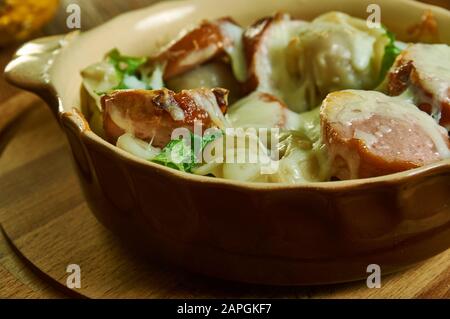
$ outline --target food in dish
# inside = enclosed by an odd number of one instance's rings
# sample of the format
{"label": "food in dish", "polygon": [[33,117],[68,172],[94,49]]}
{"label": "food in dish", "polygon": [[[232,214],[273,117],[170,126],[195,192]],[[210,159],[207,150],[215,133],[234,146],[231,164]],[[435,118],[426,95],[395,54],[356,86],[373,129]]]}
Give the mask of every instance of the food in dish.
{"label": "food in dish", "polygon": [[364,20],[357,19],[341,13],[328,13],[317,18],[310,23],[297,20],[292,20],[286,15],[280,15],[262,20],[249,28],[245,34],[244,42],[249,62],[250,78],[250,88],[273,94],[281,99],[293,110],[297,112],[303,112],[318,106],[328,92],[346,88],[367,89],[375,87],[379,78],[385,48],[389,41],[385,29],[369,29]]}
{"label": "food in dish", "polygon": [[418,167],[448,158],[450,154],[447,129],[450,125],[450,46],[442,44],[402,43],[384,27],[370,28],[365,21],[339,12],[329,12],[309,22],[295,19],[286,14],[279,14],[261,19],[245,28],[229,17],[203,22],[183,33],[159,52],[147,57],[132,57],[124,55],[115,49],[105,55],[105,59],[83,70],[82,109],[93,131],[118,147],[143,159],[194,174],[251,182],[286,183],[320,182],[380,176]]}
{"label": "food in dish", "polygon": [[402,94],[405,90],[410,89],[414,98],[414,102],[419,108],[428,113],[439,123],[450,129],[450,46],[442,44],[414,44],[407,47],[397,58],[393,66],[388,75],[388,90],[389,94],[394,96]]}
{"label": "food in dish", "polygon": [[446,158],[450,155],[448,135],[444,127],[440,126],[427,114],[419,109],[412,103],[405,99],[397,97],[390,97],[379,92],[371,91],[345,90],[329,94],[322,105],[320,117],[321,119],[323,139],[328,148],[333,175],[341,179],[350,179],[384,175],[417,167]]}
{"label": "food in dish", "polygon": [[154,60],[164,64],[164,74],[163,76],[165,80],[172,78],[215,58],[223,54],[228,54],[233,61],[232,65],[236,71],[238,80],[244,79],[239,75],[241,70],[245,70],[240,63],[243,57],[238,55],[239,49],[242,45],[241,39],[243,31],[241,27],[230,18],[222,18],[214,21],[205,21],[172,44],[158,56]]}
{"label": "food in dish", "polygon": [[186,90],[176,93],[167,89],[155,90],[118,90],[103,96],[101,100],[103,115],[103,126],[106,138],[113,143],[123,134],[132,132],[135,137],[150,143],[154,146],[161,147],[170,142],[172,133],[175,129],[184,127],[194,131],[194,122],[198,120],[203,134],[204,129],[212,127],[223,128],[225,119],[223,114],[227,107],[226,102],[227,90],[218,88],[214,89],[203,89]]}

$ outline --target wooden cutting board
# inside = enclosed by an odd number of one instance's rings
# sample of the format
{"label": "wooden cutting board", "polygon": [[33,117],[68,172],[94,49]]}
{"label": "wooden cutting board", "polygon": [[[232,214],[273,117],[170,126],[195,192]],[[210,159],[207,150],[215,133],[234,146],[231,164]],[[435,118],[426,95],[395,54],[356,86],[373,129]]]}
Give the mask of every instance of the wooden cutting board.
{"label": "wooden cutting board", "polygon": [[[207,297],[251,297],[346,298],[399,298],[420,297],[450,298],[450,249],[443,253],[407,271],[382,278],[382,289],[368,289],[364,282],[315,287],[268,287],[226,282],[195,275],[141,258],[124,246],[94,219],[84,201],[72,164],[68,145],[61,131],[44,104],[35,97],[12,88],[0,80],[0,223],[4,229],[0,236],[0,297],[28,297],[41,298],[70,296],[103,297],[174,298]],[[84,28],[93,26],[122,11],[149,3],[155,0],[112,1],[94,0],[89,2],[80,2],[83,8]],[[68,264],[78,264],[81,268],[81,289],[69,290],[66,286],[67,273],[66,269]],[[46,33],[64,32],[65,11],[63,6],[54,23],[47,28]],[[6,63],[14,49],[0,51],[0,68]],[[5,243],[5,236],[10,244]]]}

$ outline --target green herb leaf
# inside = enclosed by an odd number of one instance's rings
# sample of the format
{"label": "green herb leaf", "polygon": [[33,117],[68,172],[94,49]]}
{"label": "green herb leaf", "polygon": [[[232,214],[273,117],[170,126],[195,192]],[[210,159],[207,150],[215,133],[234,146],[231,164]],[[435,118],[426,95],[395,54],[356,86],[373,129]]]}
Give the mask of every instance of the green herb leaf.
{"label": "green herb leaf", "polygon": [[170,141],[152,161],[184,172],[190,172],[199,165],[198,155],[194,151],[200,147],[199,152],[201,153],[206,146],[217,138],[221,136],[222,132],[218,131],[217,133],[209,134],[202,137],[191,133],[190,140],[190,145],[182,138]]}
{"label": "green herb leaf", "polygon": [[113,65],[116,70],[117,74],[120,79],[119,85],[111,89],[113,90],[132,89],[150,89],[149,85],[143,81],[138,73],[140,67],[144,65],[147,61],[147,57],[133,57],[122,55],[116,48],[107,54],[106,57],[107,62]]}
{"label": "green herb leaf", "polygon": [[123,55],[116,49],[114,49],[107,54],[107,61],[114,65],[117,71],[123,73],[123,74],[134,75],[139,68],[141,66],[147,62],[147,57],[132,57]]}
{"label": "green herb leaf", "polygon": [[202,150],[210,143],[212,142],[223,135],[223,132],[219,130],[216,131],[216,132],[209,134],[203,136],[202,141]]}
{"label": "green herb leaf", "polygon": [[389,41],[385,48],[385,52],[383,58],[380,73],[380,82],[383,80],[386,75],[393,64],[397,56],[401,53],[401,49],[399,48],[395,45],[395,41],[396,39],[394,34],[385,28],[386,32],[386,36],[388,37]]}
{"label": "green herb leaf", "polygon": [[188,146],[182,138],[170,141],[164,148],[152,161],[178,170],[186,172],[190,172],[194,166],[193,165],[195,162],[194,154],[193,154],[191,146]]}

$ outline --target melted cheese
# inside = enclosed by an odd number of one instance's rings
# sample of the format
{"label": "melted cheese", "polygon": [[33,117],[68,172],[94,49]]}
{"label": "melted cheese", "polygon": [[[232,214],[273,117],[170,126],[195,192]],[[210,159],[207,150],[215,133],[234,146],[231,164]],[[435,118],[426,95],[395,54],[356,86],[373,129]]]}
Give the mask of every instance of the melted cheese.
{"label": "melted cheese", "polygon": [[310,111],[299,114],[299,122],[297,130],[283,133],[284,137],[280,145],[286,150],[279,162],[279,170],[269,178],[273,182],[297,183],[308,182],[316,182],[329,180],[331,175],[331,168],[327,150],[322,141],[320,129],[320,119],[319,115],[320,107]]}
{"label": "melted cheese", "polygon": [[[387,42],[384,29],[368,29],[365,21],[340,13],[333,12],[321,16],[311,22],[293,21],[286,17],[273,23],[263,36],[262,43],[255,56],[259,83],[258,90],[231,106],[227,115],[223,115],[214,97],[200,93],[192,93],[195,103],[206,110],[215,124],[222,129],[229,127],[242,128],[268,128],[279,127],[293,132],[282,132],[290,137],[283,142],[287,150],[277,162],[272,158],[270,152],[257,135],[249,137],[258,140],[259,146],[264,150],[262,162],[276,162],[279,168],[274,174],[262,174],[262,163],[238,163],[227,161],[226,154],[222,161],[211,162],[194,169],[194,173],[244,181],[297,183],[330,180],[330,157],[341,155],[349,160],[349,176],[356,177],[360,163],[358,154],[348,154],[348,149],[336,146],[330,155],[321,140],[319,108],[304,112],[320,104],[322,99],[330,92],[345,89],[370,89],[376,84]],[[399,97],[389,97],[379,92],[369,91],[347,90],[328,95],[320,109],[329,117],[349,128],[354,121],[366,120],[375,115],[410,121],[419,125],[430,138],[436,150],[442,158],[450,157],[443,128],[436,125],[433,119],[414,105],[418,93],[408,89]],[[415,44],[406,48],[402,58],[412,60],[419,71],[425,90],[433,93],[432,103],[434,115],[439,111],[441,102],[450,103],[449,91],[450,65],[442,62],[450,61],[450,46]],[[218,25],[228,41],[224,43],[224,48],[230,58],[234,75],[241,83],[247,79],[247,69],[242,40],[243,30],[239,26],[226,22]],[[98,91],[106,91],[118,85],[117,73],[111,64],[104,62],[92,66],[83,71],[83,85],[99,106]],[[116,146],[146,160],[154,158],[160,150],[133,136],[133,123],[113,108],[111,115],[112,120],[127,132],[118,139]],[[204,84],[224,82],[210,66],[202,66],[187,74],[192,87],[215,86]],[[377,143],[378,139],[394,129],[384,122],[375,132],[369,133],[359,129],[353,130],[353,138],[362,140],[369,148]],[[225,144],[225,154],[232,149],[234,154],[247,157],[254,152],[245,145]],[[203,55],[210,56],[215,48],[211,46],[187,56],[183,63],[190,66]],[[175,120],[184,120],[184,113],[179,106],[170,106],[168,110]],[[162,87],[162,72],[159,68],[152,76],[152,88]],[[284,102],[293,110],[305,113],[298,114],[286,109],[280,101],[264,97],[265,92],[272,94]],[[98,109],[93,117],[98,121],[102,117]],[[179,88],[189,88],[183,78]],[[215,141],[211,144],[223,144],[223,138]],[[215,77],[206,79],[206,72]],[[136,82],[132,77],[126,81]]]}
{"label": "melted cheese", "polygon": [[[374,34],[365,29],[359,28],[359,24],[362,20],[354,19],[342,14],[329,14],[315,20],[301,31],[290,43],[287,53],[290,73],[298,85],[295,104],[289,104],[294,110],[303,111],[319,104],[324,97],[330,92],[348,88],[359,89],[368,89],[374,87],[378,79],[380,59],[376,53],[381,41],[384,47],[386,39],[382,33]],[[353,24],[357,23],[358,27]]]}
{"label": "melted cheese", "polygon": [[229,125],[218,104],[215,96],[212,92],[204,90],[200,91],[196,90],[192,90],[190,95],[194,101],[196,105],[200,107],[206,111],[209,115],[212,121],[218,128],[222,129],[229,126]]}
{"label": "melted cheese", "polygon": [[174,121],[184,121],[185,119],[185,114],[184,112],[179,105],[175,104],[172,104],[167,107],[168,114],[169,113]]}
{"label": "melted cheese", "polygon": [[285,155],[279,162],[279,168],[277,172],[269,177],[272,182],[296,183],[313,182],[320,182],[329,180],[330,176],[330,168],[327,153],[323,144],[317,144],[310,149],[304,149],[300,147],[293,147],[288,154]]}
{"label": "melted cheese", "polygon": [[[326,113],[326,117],[347,127],[353,126],[351,122],[370,119],[374,115],[380,115],[384,117],[399,119],[403,121],[406,119],[420,126],[432,140],[441,158],[446,158],[450,157],[450,152],[444,139],[446,135],[444,128],[436,124],[434,120],[427,114],[419,109],[407,99],[402,96],[396,97],[390,97],[379,92],[371,91],[345,90],[328,95],[321,108],[321,112]],[[367,142],[374,144],[377,140],[377,134],[381,134],[392,129],[387,125],[383,125],[379,130],[370,136],[355,130],[356,138],[362,139]]]}
{"label": "melted cheese", "polygon": [[230,57],[233,73],[238,81],[243,82],[247,79],[247,66],[242,39],[244,30],[240,26],[226,21],[219,24],[220,30],[221,28],[221,33],[225,35],[227,39],[229,39],[231,43],[225,43],[224,48],[226,52]]}
{"label": "melted cheese", "polygon": [[282,128],[292,130],[299,128],[299,115],[291,111],[279,101],[275,98],[272,98],[267,94],[259,92],[253,92],[253,93],[239,101],[230,107],[226,117],[229,121],[232,127],[251,128]]}
{"label": "melted cheese", "polygon": [[288,66],[286,58],[286,48],[293,37],[301,31],[308,23],[301,21],[292,21],[286,16],[284,20],[280,20],[273,22],[263,36],[262,43],[255,54],[255,64],[257,68],[257,76],[259,83],[257,90],[273,94],[287,104],[292,110],[300,110],[296,106],[303,96],[298,93],[298,83],[292,80],[288,72]]}
{"label": "melted cheese", "polygon": [[347,15],[333,12],[322,16],[309,23],[298,21],[283,20],[272,24],[264,36],[264,44],[257,55],[259,91],[272,93],[287,104],[289,108],[297,112],[302,112],[317,106],[328,93],[336,90],[352,88],[357,89],[366,89],[373,88],[377,83],[385,46],[388,40],[383,29],[369,29],[366,25],[364,20],[353,18]]}
{"label": "melted cheese", "polygon": [[413,61],[414,65],[417,70],[420,81],[425,91],[432,94],[431,98],[423,95],[417,98],[417,99],[422,101],[431,100],[432,110],[432,114],[438,122],[440,118],[440,112],[442,103],[450,104],[450,46],[443,44],[436,44],[432,45],[428,44],[413,44],[404,51],[401,58],[408,61]]}
{"label": "melted cheese", "polygon": [[92,65],[88,67],[81,72],[84,87],[89,94],[95,101],[98,111],[101,111],[100,97],[99,93],[107,92],[113,88],[118,86],[120,82],[120,78],[114,66],[106,61],[104,61]]}

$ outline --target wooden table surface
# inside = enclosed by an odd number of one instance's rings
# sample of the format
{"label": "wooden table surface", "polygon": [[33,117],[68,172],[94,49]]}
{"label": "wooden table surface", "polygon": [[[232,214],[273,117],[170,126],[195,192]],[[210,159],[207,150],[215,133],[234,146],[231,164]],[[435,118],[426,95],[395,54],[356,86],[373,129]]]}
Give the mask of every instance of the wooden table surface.
{"label": "wooden table surface", "polygon": [[[64,298],[66,295],[33,272],[25,261],[18,257],[6,240],[2,232],[0,232],[0,298],[8,297],[19,298]],[[34,112],[39,112],[34,120],[39,121],[40,117],[48,117],[50,113],[44,109],[43,103],[32,95],[18,90],[6,84],[4,80],[0,78],[0,129],[0,156],[10,140],[14,138],[14,130],[9,129],[25,117],[24,115]],[[78,3],[82,8],[82,26],[84,30],[95,26],[111,17],[128,10],[135,9],[158,1],[152,0],[69,0],[63,0],[60,8],[56,17],[44,30],[45,34],[54,34],[67,31],[65,25],[65,19],[67,15],[65,11],[66,3]],[[419,297],[443,297],[450,298],[449,276],[450,278],[449,251],[436,257],[417,268],[408,271],[404,276],[409,276],[417,278],[416,282],[422,280],[424,288],[421,294],[413,294]],[[4,68],[15,49],[15,47],[0,49],[0,69]],[[29,120],[25,125],[26,134],[33,135],[33,120]],[[53,147],[67,147],[66,142],[55,138]],[[399,291],[395,292],[395,285],[391,296],[399,297],[412,295],[405,292]],[[448,0],[429,0],[426,2],[432,2],[444,5],[450,6]],[[13,169],[15,164],[12,162],[7,164],[7,169]],[[2,219],[2,205],[0,201],[0,223]],[[30,157],[30,161],[39,154],[25,155]],[[357,294],[347,293],[346,296],[357,297]],[[423,272],[429,272],[429,276],[424,276]],[[407,290],[407,286],[402,288]]]}

